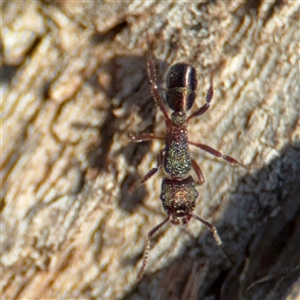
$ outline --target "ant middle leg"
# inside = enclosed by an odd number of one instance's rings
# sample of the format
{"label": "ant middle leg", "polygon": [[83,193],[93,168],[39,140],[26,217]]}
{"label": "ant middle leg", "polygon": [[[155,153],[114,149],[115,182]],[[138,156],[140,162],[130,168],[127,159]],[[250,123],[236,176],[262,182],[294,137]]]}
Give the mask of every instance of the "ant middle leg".
{"label": "ant middle leg", "polygon": [[144,183],[148,180],[154,175],[156,174],[159,169],[161,169],[163,161],[163,157],[165,149],[163,149],[158,153],[156,158],[157,164],[157,166],[149,170],[145,176],[139,181],[132,186],[131,186],[129,190],[130,194],[134,190],[140,185]]}
{"label": "ant middle leg", "polygon": [[202,172],[201,169],[194,159],[192,159],[192,166],[196,173],[198,180],[198,184],[201,185],[205,182],[205,180]]}
{"label": "ant middle leg", "polygon": [[228,162],[232,165],[235,166],[239,165],[245,168],[246,168],[245,166],[238,161],[232,157],[227,155],[223,155],[222,152],[219,151],[207,145],[199,143],[196,143],[188,141],[188,143],[201,149],[217,157],[221,157],[222,158]]}
{"label": "ant middle leg", "polygon": [[195,117],[201,116],[203,114],[209,109],[211,100],[212,100],[214,92],[213,85],[213,72],[211,73],[210,82],[210,86],[207,92],[206,99],[206,103],[201,107],[193,113],[187,118],[187,121]]}

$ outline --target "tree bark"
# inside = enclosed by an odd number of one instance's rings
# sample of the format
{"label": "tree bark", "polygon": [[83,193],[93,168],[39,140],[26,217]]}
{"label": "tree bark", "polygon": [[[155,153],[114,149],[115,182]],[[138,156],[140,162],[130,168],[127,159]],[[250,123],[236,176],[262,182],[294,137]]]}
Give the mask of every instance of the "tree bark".
{"label": "tree bark", "polygon": [[[1,160],[2,187],[1,234],[2,299],[8,299],[294,299],[299,298],[300,170],[299,1],[246,1],[242,2],[180,3],[130,1],[126,3],[79,2],[59,1],[53,3],[35,2],[2,2],[3,29],[1,34],[3,55],[1,70],[3,106]],[[215,243],[210,232],[196,220],[191,220],[188,225],[180,227],[167,224],[154,236],[144,278],[137,283],[136,277],[140,266],[147,233],[166,217],[159,198],[162,173],[155,175],[131,194],[130,187],[154,166],[157,153],[164,147],[161,141],[129,143],[128,132],[154,132],[161,137],[165,131],[163,116],[155,107],[147,74],[147,30],[161,91],[164,95],[164,75],[169,65],[181,61],[192,64],[198,71],[197,99],[191,111],[204,104],[212,71],[215,93],[210,108],[205,114],[189,123],[189,139],[196,143],[205,143],[239,160],[246,168],[232,167],[225,161],[191,146],[191,154],[202,170],[206,182],[198,189],[199,195],[194,213],[217,226],[227,251],[236,263],[232,266]]]}

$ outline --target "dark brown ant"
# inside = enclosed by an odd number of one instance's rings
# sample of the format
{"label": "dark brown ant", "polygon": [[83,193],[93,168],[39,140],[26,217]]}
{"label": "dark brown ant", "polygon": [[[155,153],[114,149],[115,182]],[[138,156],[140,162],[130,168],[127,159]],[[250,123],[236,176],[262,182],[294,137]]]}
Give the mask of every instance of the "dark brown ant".
{"label": "dark brown ant", "polygon": [[187,118],[186,113],[193,106],[196,96],[195,92],[197,85],[197,76],[196,69],[190,65],[185,63],[177,63],[171,66],[167,74],[166,87],[166,98],[167,106],[173,111],[170,118],[159,92],[157,82],[154,65],[149,50],[147,59],[148,73],[151,84],[151,90],[154,98],[165,119],[166,125],[166,133],[165,137],[160,137],[153,134],[129,134],[129,137],[132,142],[141,142],[156,139],[165,140],[165,146],[157,156],[157,166],[149,171],[139,183],[143,183],[153,176],[157,171],[163,167],[169,178],[163,177],[160,198],[167,216],[165,220],[153,228],[148,234],[141,268],[138,274],[138,279],[141,279],[144,273],[150,249],[150,241],[152,237],[163,225],[169,221],[173,224],[178,225],[183,225],[188,223],[191,217],[201,222],[209,228],[217,244],[223,251],[233,265],[235,264],[225,249],[215,226],[192,213],[195,207],[195,201],[198,196],[194,179],[190,174],[191,168],[193,168],[197,176],[197,184],[204,184],[204,177],[199,166],[190,156],[188,144],[195,146],[204,150],[217,157],[221,157],[232,165],[241,165],[237,160],[218,151],[204,144],[195,143],[188,140],[187,127],[188,123],[191,119],[202,115],[209,109],[211,101],[213,97],[213,88],[212,75],[206,98],[206,103]]}

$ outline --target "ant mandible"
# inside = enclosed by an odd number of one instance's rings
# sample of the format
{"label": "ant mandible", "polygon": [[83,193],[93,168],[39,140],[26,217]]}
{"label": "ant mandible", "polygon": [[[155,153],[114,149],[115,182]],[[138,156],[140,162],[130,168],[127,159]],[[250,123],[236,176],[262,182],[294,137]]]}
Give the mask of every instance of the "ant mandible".
{"label": "ant mandible", "polygon": [[[138,274],[138,279],[141,279],[144,273],[147,262],[150,249],[150,241],[153,235],[165,224],[169,221],[173,224],[178,225],[183,225],[188,223],[191,217],[201,222],[209,228],[217,244],[223,251],[233,265],[233,261],[223,246],[222,241],[215,226],[194,214],[195,203],[198,193],[195,187],[196,183],[191,175],[189,175],[192,167],[197,175],[197,184],[202,185],[205,181],[201,170],[197,163],[190,157],[189,148],[189,144],[197,147],[217,157],[221,157],[232,165],[239,165],[245,167],[235,159],[220,152],[204,144],[192,142],[188,140],[187,126],[190,120],[203,114],[209,109],[211,101],[213,97],[213,76],[211,75],[209,87],[206,98],[206,103],[187,118],[186,112],[190,110],[194,103],[196,95],[195,91],[197,86],[197,73],[194,67],[185,63],[177,63],[171,66],[168,72],[166,82],[166,102],[168,107],[173,111],[170,119],[165,105],[160,95],[157,82],[154,63],[149,50],[147,57],[148,74],[151,85],[151,90],[155,101],[164,116],[166,124],[166,133],[165,137],[160,137],[153,134],[143,134],[133,133],[129,134],[129,139],[133,142],[141,142],[156,139],[165,141],[165,147],[161,150],[157,156],[157,166],[149,171],[139,183],[144,183],[154,175],[162,166],[168,177],[163,177],[160,198],[167,216],[165,220],[153,228],[148,234],[141,268]],[[150,48],[150,43],[147,35],[148,50]]]}

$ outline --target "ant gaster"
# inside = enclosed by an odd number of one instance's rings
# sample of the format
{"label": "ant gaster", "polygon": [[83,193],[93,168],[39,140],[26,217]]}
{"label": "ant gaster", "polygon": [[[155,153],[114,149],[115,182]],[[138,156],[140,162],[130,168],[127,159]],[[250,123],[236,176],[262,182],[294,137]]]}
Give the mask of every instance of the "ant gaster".
{"label": "ant gaster", "polygon": [[173,111],[170,118],[159,92],[157,82],[154,65],[149,50],[147,59],[148,73],[151,84],[151,90],[157,105],[164,116],[166,124],[166,133],[165,137],[160,137],[153,134],[129,134],[129,139],[133,142],[139,142],[156,139],[165,140],[165,147],[161,150],[157,156],[157,166],[149,171],[139,183],[143,183],[155,174],[162,166],[169,178],[163,177],[160,198],[167,216],[165,220],[152,229],[148,234],[141,268],[138,274],[138,279],[142,279],[147,262],[150,249],[150,241],[152,237],[163,225],[169,221],[173,224],[178,225],[182,225],[188,223],[191,218],[198,220],[207,226],[212,233],[217,244],[223,251],[233,266],[234,263],[223,246],[222,241],[217,231],[216,227],[194,214],[195,202],[198,194],[195,181],[190,173],[192,167],[197,175],[197,184],[204,184],[204,177],[199,166],[190,156],[188,144],[192,145],[202,149],[217,157],[220,157],[233,165],[241,165],[237,160],[218,151],[204,144],[195,143],[188,140],[187,126],[189,121],[193,118],[200,116],[208,110],[213,96],[213,90],[212,75],[206,98],[206,103],[187,118],[186,112],[190,110],[194,103],[196,95],[195,92],[197,85],[197,76],[196,69],[191,65],[184,63],[177,63],[171,66],[167,74],[166,87],[166,102],[168,107]]}

